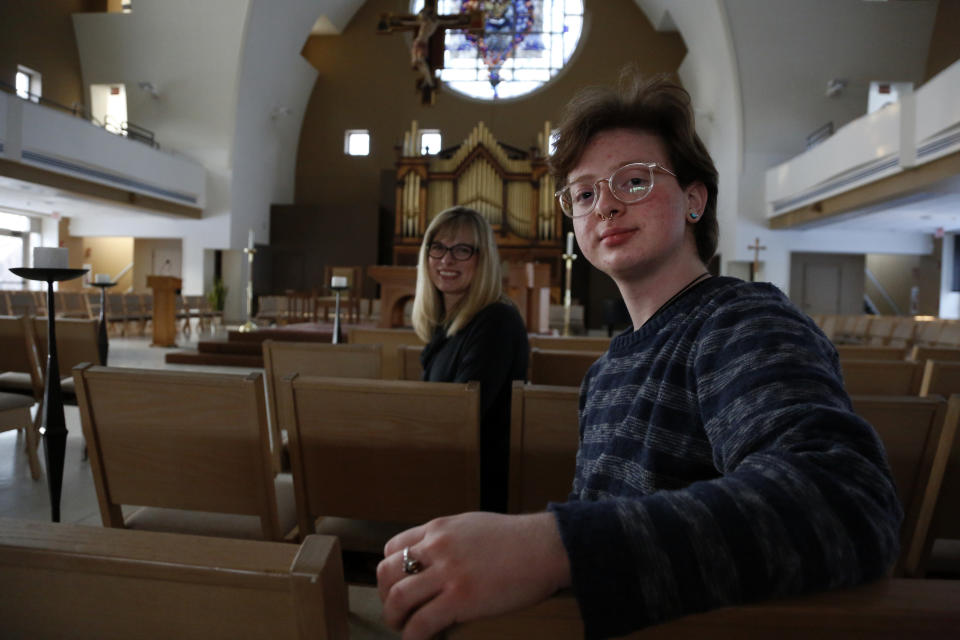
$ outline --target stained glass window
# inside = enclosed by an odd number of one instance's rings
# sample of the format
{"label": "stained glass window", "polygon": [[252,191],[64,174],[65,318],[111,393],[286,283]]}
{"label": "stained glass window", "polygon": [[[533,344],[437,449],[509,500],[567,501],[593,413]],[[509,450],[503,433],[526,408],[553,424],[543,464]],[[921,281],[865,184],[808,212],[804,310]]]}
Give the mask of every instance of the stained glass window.
{"label": "stained glass window", "polygon": [[[461,31],[448,31],[445,38],[444,68],[439,71],[439,77],[447,87],[471,97],[488,100],[522,96],[542,86],[560,71],[572,55],[579,41],[583,23],[583,0],[437,0],[437,11],[440,16],[477,11],[484,11],[484,30],[482,34],[473,34]],[[423,0],[412,0],[411,11],[416,14],[423,7]]]}

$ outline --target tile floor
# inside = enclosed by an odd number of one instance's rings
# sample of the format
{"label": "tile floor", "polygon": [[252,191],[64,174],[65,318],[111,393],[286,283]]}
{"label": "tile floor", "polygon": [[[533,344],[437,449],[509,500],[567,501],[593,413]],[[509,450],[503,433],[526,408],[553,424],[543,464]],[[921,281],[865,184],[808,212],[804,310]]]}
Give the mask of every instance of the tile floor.
{"label": "tile floor", "polygon": [[[24,449],[24,437],[19,431],[0,432],[0,517],[12,517],[26,519],[49,520],[51,516],[48,488],[45,476],[35,482],[31,477]],[[101,521],[89,463],[81,459],[83,442],[77,406],[65,406],[65,416],[68,433],[61,503],[61,522],[99,526]],[[171,349],[149,347],[149,337],[133,337],[123,338],[111,337],[108,363],[112,366],[143,368],[223,372],[245,374],[256,369],[237,367],[219,367],[165,364],[164,357]],[[181,335],[177,342],[181,348],[194,348],[198,337],[195,331],[188,340]],[[39,453],[41,465],[45,467],[42,443]]]}

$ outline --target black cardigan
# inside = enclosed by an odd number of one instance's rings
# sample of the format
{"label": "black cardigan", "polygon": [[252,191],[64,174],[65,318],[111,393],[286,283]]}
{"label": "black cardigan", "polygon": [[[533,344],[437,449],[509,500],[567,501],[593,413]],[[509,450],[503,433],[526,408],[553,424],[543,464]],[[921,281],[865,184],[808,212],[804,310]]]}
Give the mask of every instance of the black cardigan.
{"label": "black cardigan", "polygon": [[424,381],[443,382],[461,382],[476,381],[480,383],[481,408],[481,509],[488,511],[505,512],[507,507],[507,482],[510,434],[510,406],[512,381],[516,379],[526,380],[529,353],[529,345],[525,326],[519,312],[511,303],[496,302],[480,310],[467,325],[450,338],[446,337],[444,327],[439,326],[421,354]]}

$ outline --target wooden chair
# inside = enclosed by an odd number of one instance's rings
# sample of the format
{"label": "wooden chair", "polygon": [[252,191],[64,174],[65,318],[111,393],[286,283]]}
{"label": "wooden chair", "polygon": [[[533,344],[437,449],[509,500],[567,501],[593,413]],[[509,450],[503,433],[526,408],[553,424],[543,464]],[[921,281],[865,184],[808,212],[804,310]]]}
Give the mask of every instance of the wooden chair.
{"label": "wooden chair", "polygon": [[528,378],[531,383],[542,385],[554,385],[579,387],[590,366],[599,358],[601,354],[589,351],[565,350],[550,350],[533,347],[530,354]]}
{"label": "wooden chair", "polygon": [[152,313],[147,310],[143,302],[144,295],[133,293],[125,293],[123,296],[124,306],[128,323],[132,323],[136,330],[137,335],[142,336],[146,334],[146,326],[151,317]]}
{"label": "wooden chair", "polygon": [[0,599],[0,634],[7,638],[59,638],[92,639],[119,638],[205,640],[212,638],[305,640],[311,638],[339,639],[349,637],[347,595],[337,539],[325,536],[308,536],[301,545],[122,530],[66,524],[0,519],[0,584],[4,584],[4,597]]}
{"label": "wooden chair", "polygon": [[418,345],[401,345],[397,347],[399,367],[399,379],[404,380],[422,380],[423,370],[420,358],[423,348]]}
{"label": "wooden chair", "polygon": [[401,364],[397,347],[403,345],[417,345],[422,349],[424,343],[412,329],[376,328],[358,327],[354,326],[348,329],[347,342],[353,344],[382,344],[382,366],[381,375],[382,379],[395,380],[401,376]]}
{"label": "wooden chair", "polygon": [[865,343],[870,345],[881,346],[888,344],[897,322],[896,316],[876,316],[871,321],[865,337]]}
{"label": "wooden chair", "polygon": [[942,347],[948,347],[955,348],[960,347],[960,322],[954,321],[945,321],[941,329],[933,346]]}
{"label": "wooden chair", "polygon": [[905,359],[907,351],[905,347],[878,346],[876,345],[861,345],[839,344],[836,348],[841,361],[848,360],[901,360]]}
{"label": "wooden chair", "polygon": [[381,367],[381,345],[362,345],[296,342],[265,340],[262,344],[263,361],[266,377],[268,405],[275,471],[290,467],[284,463],[284,452],[288,445],[280,426],[280,413],[278,409],[280,382],[285,376],[297,373],[302,375],[353,378],[379,378]]}
{"label": "wooden chair", "polygon": [[92,317],[84,294],[78,291],[59,291],[55,292],[57,317],[86,319]]}
{"label": "wooden chair", "polygon": [[510,460],[508,509],[510,513],[520,513],[542,511],[550,501],[563,502],[570,493],[575,470],[576,455],[579,444],[578,388],[568,387],[544,386],[514,381],[512,389],[511,404]]}
{"label": "wooden chair", "polygon": [[568,337],[531,334],[529,338],[530,347],[551,350],[571,351],[572,350],[594,352],[598,357],[609,349],[610,338],[604,337],[566,336]]}
{"label": "wooden chair", "polygon": [[921,346],[934,346],[937,342],[941,331],[945,323],[943,320],[918,321],[914,338],[915,344]]}
{"label": "wooden chair", "polygon": [[817,325],[829,340],[833,341],[836,339],[836,335],[839,317],[835,315],[825,315],[815,319]]}
{"label": "wooden chair", "polygon": [[919,393],[923,370],[922,363],[904,360],[854,360],[840,359],[846,391],[852,395],[915,395]]}
{"label": "wooden chair", "polygon": [[893,330],[887,343],[887,346],[895,347],[908,348],[914,344],[917,322],[911,317],[899,317],[896,321]]}
{"label": "wooden chair", "polygon": [[20,290],[18,291],[7,291],[7,297],[10,314],[16,316],[39,316],[36,299],[32,291],[26,291]]}
{"label": "wooden chair", "polygon": [[950,397],[949,403],[939,396],[929,398],[877,396],[851,396],[854,411],[874,427],[883,442],[892,474],[905,514],[901,532],[901,554],[893,573],[910,577],[919,575],[925,562],[924,552],[929,548],[928,539],[930,525],[938,500],[949,454],[952,448],[960,418],[960,395]]}
{"label": "wooden chair", "polygon": [[[294,527],[295,519],[289,476],[279,476],[275,485],[266,414],[262,374],[239,375],[127,369],[86,365],[74,369],[82,428],[87,442],[103,526],[280,541]],[[125,519],[120,505],[145,506]]]}
{"label": "wooden chair", "polygon": [[[740,640],[744,638],[776,638],[780,640],[859,640],[865,638],[888,640],[912,639],[937,640],[955,636],[960,624],[960,581],[940,580],[886,579],[846,589],[780,599],[748,605],[722,608],[691,615],[624,636],[628,640],[699,640],[706,638],[721,640]],[[445,632],[446,640],[524,640],[528,638],[549,638],[553,640],[581,640],[585,635],[577,603],[572,595],[561,594],[533,606],[516,611],[459,625]]]}
{"label": "wooden chair", "polygon": [[[73,368],[82,363],[91,363],[102,364],[99,360],[99,338],[98,334],[99,320],[60,318],[55,321],[59,374],[61,378],[61,386],[65,403],[76,404],[76,391],[73,377]],[[47,319],[35,318],[33,322],[38,351],[45,371],[48,351],[47,342]]]}
{"label": "wooden chair", "polygon": [[287,290],[285,294],[286,307],[283,316],[283,324],[289,324],[311,322],[317,322],[318,318],[317,299],[316,291],[301,291]]}
{"label": "wooden chair", "polygon": [[121,336],[127,335],[127,312],[124,299],[124,294],[120,293],[108,293],[106,296],[106,304],[107,308],[106,317],[108,328],[115,330]]}
{"label": "wooden chair", "polygon": [[[11,385],[0,393],[0,431],[22,429],[25,434],[25,448],[31,475],[34,480],[39,480],[42,474],[37,452],[38,446],[38,430],[42,417],[43,379],[38,352],[30,318],[22,317],[0,316],[0,383]],[[38,402],[36,418],[31,417],[31,407]]]}
{"label": "wooden chair", "polygon": [[255,319],[258,323],[273,324],[281,324],[286,304],[285,296],[265,295],[257,296],[258,304]]}
{"label": "wooden chair", "polygon": [[479,440],[479,383],[466,384],[308,377],[293,375],[282,380],[281,425],[288,430],[300,534],[314,533],[319,516],[321,533],[338,532],[343,548],[381,554],[383,545],[394,532],[439,516],[480,509]]}

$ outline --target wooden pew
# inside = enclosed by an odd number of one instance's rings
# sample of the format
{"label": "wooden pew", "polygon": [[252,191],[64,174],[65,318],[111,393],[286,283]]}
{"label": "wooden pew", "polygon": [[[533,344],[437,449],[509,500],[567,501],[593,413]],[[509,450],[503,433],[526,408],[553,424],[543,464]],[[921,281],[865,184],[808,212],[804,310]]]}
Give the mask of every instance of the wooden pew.
{"label": "wooden pew", "polygon": [[397,347],[399,370],[399,379],[404,380],[422,380],[423,370],[420,358],[423,347],[418,345],[401,345]]}
{"label": "wooden pew", "polygon": [[544,386],[514,381],[511,398],[511,432],[508,512],[513,513],[542,512],[549,501],[564,501],[571,491],[579,438],[578,412],[579,390],[575,387]]}
{"label": "wooden pew", "polygon": [[[72,376],[72,369],[82,363],[104,364],[99,362],[98,321],[89,319],[79,319],[57,318],[55,327],[57,344],[59,372],[64,399],[69,404],[75,404],[75,386]],[[45,370],[47,357],[47,321],[43,318],[34,318],[34,332],[37,337],[38,350]]]}
{"label": "wooden pew", "polygon": [[[104,526],[271,540],[281,540],[295,525],[291,477],[280,475],[275,482],[269,442],[262,374],[239,375],[129,369],[84,365],[74,369],[80,415]],[[120,505],[139,505],[145,507],[125,518]]]}
{"label": "wooden pew", "polygon": [[610,338],[606,337],[564,336],[552,336],[536,334],[529,334],[529,343],[531,348],[537,348],[555,350],[568,350],[588,351],[596,353],[598,357],[609,349]]}
{"label": "wooden pew", "polygon": [[933,346],[942,347],[950,347],[955,348],[960,347],[960,322],[953,320],[943,321],[943,325]]}
{"label": "wooden pew", "polygon": [[381,345],[334,344],[311,342],[296,342],[265,340],[262,344],[263,359],[267,385],[268,406],[275,471],[290,467],[284,463],[285,438],[280,427],[280,413],[278,407],[278,396],[281,378],[296,373],[303,375],[354,378],[381,378]]}
{"label": "wooden pew", "polygon": [[941,396],[929,397],[851,396],[854,411],[875,428],[884,445],[899,498],[904,507],[904,519],[901,531],[901,555],[894,569],[894,575],[916,576],[922,573],[929,547],[930,524],[937,506],[948,458],[952,449],[960,419],[960,395],[954,395],[946,402]]}
{"label": "wooden pew", "polygon": [[4,592],[0,602],[0,636],[6,638],[149,639],[207,640],[211,638],[250,639],[340,639],[349,637],[347,597],[337,539],[325,536],[308,536],[301,545],[226,539],[5,519],[0,519],[0,581]]}
{"label": "wooden pew", "polygon": [[870,345],[855,345],[841,344],[835,346],[841,360],[904,360],[908,351],[905,347],[897,347]]}
{"label": "wooden pew", "polygon": [[42,404],[37,405],[36,419],[31,417],[31,409],[34,403],[42,403],[43,380],[31,319],[26,317],[0,316],[0,379],[12,386],[0,392],[0,432],[15,429],[24,430],[26,442],[26,452],[31,475],[34,480],[39,480],[42,473],[37,451],[38,445],[38,430],[42,417]]}
{"label": "wooden pew", "polygon": [[915,345],[924,346],[934,346],[938,341],[940,333],[946,321],[939,319],[924,321],[918,321],[915,331],[914,338]]}
{"label": "wooden pew", "polygon": [[923,371],[922,363],[904,360],[862,360],[840,359],[845,388],[850,395],[889,395],[893,396],[914,395],[919,394]]}
{"label": "wooden pew", "polygon": [[[926,564],[920,568],[921,573],[931,572],[960,577],[960,511],[956,508],[960,500],[960,437],[957,437],[949,454],[945,470],[938,503],[932,519],[926,548],[923,555]],[[932,395],[949,396],[960,392],[960,362],[944,362],[927,360],[921,392],[922,396]]]}
{"label": "wooden pew", "polygon": [[[723,608],[688,616],[624,636],[632,640],[703,640],[741,640],[745,638],[776,638],[780,640],[859,640],[865,638],[884,640],[918,639],[939,640],[955,636],[960,624],[960,581],[942,580],[887,579],[856,587],[741,606]],[[549,638],[553,640],[582,640],[584,633],[578,607],[572,595],[563,594],[521,610],[456,626],[445,633],[446,640],[525,640],[529,638]]]}
{"label": "wooden pew", "polygon": [[382,365],[381,378],[387,380],[397,380],[401,374],[401,369],[397,347],[403,345],[417,345],[422,348],[424,342],[420,340],[412,329],[369,328],[365,327],[349,327],[346,341],[351,344],[382,344]]}
{"label": "wooden pew", "polygon": [[590,366],[602,355],[595,352],[580,350],[550,350],[533,347],[530,353],[528,376],[529,381],[535,384],[579,387]]}
{"label": "wooden pew", "polygon": [[898,317],[892,332],[886,346],[908,348],[912,346],[914,342],[918,322],[911,317]]}
{"label": "wooden pew", "polygon": [[[380,553],[388,535],[413,524],[418,524],[439,516],[480,509],[479,448],[479,383],[473,382],[465,384],[328,378],[291,375],[282,380],[281,425],[289,432],[292,470],[295,484],[299,529],[302,534],[342,532],[341,545],[347,549]],[[392,525],[378,528],[356,527],[344,518]],[[317,518],[324,516],[319,529],[315,525]]]}
{"label": "wooden pew", "polygon": [[907,359],[919,362],[924,362],[928,360],[947,361],[960,361],[960,348],[950,347],[935,347],[915,345],[908,354]]}

